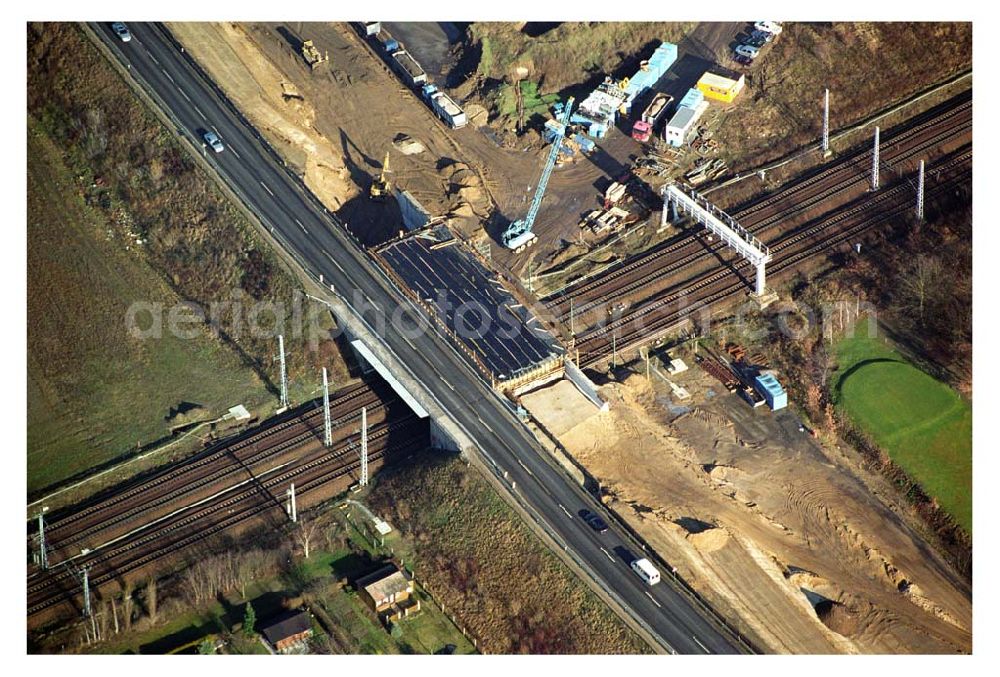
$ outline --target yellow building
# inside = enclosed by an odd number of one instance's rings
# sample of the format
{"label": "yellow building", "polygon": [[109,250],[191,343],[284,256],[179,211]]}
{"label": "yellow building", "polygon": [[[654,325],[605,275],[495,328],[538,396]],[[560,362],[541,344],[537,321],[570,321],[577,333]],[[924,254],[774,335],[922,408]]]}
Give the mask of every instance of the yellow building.
{"label": "yellow building", "polygon": [[726,103],[731,103],[742,90],[745,84],[745,77],[741,73],[737,79],[735,79],[707,71],[699,80],[696,86],[704,95],[707,98]]}

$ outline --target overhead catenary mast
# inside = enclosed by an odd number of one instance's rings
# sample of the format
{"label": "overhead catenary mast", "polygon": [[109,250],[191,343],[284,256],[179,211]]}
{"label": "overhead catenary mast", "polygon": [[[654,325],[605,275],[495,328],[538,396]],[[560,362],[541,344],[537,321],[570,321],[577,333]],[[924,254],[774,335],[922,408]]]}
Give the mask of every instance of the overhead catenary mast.
{"label": "overhead catenary mast", "polygon": [[91,614],[91,604],[89,578],[89,568],[86,567],[81,570],[84,604],[82,612],[84,617],[89,617]]}
{"label": "overhead catenary mast", "polygon": [[39,513],[38,518],[39,538],[39,564],[43,570],[48,568],[47,551],[44,528],[44,518],[42,513]]}
{"label": "overhead catenary mast", "polygon": [[877,191],[879,187],[879,168],[880,158],[879,154],[880,138],[880,129],[876,125],[874,135],[874,140],[872,164],[871,175],[871,191]]}
{"label": "overhead catenary mast", "polygon": [[368,450],[367,427],[367,408],[362,406],[361,435],[361,471],[360,486],[367,486],[369,478],[368,471]]}
{"label": "overhead catenary mast", "polygon": [[324,417],[324,445],[328,447],[332,445],[332,425],[330,409],[329,387],[328,380],[327,369],[324,367],[322,371],[323,375],[323,395]]}
{"label": "overhead catenary mast", "polygon": [[822,149],[824,156],[830,153],[829,144],[829,89],[825,89],[824,96],[823,124],[822,137]]}
{"label": "overhead catenary mast", "polygon": [[279,335],[280,369],[280,386],[281,390],[280,397],[281,397],[280,404],[281,408],[285,409],[289,406],[288,395],[288,388],[286,367],[283,335]]}
{"label": "overhead catenary mast", "polygon": [[921,160],[919,164],[919,168],[917,188],[916,218],[922,222],[924,219],[924,197],[925,175],[925,161]]}

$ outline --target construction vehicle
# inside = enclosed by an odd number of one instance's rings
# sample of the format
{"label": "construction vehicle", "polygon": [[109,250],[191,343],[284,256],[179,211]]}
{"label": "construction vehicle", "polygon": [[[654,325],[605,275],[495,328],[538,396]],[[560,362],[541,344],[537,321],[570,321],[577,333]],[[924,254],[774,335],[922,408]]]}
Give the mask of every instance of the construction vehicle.
{"label": "construction vehicle", "polygon": [[516,220],[508,226],[501,236],[502,244],[509,249],[519,252],[530,246],[537,240],[537,236],[532,232],[533,225],[541,204],[552,171],[563,147],[562,141],[565,137],[574,99],[570,97],[562,109],[558,120],[560,124],[550,130],[552,136],[551,149],[537,186],[534,197],[525,218]]}
{"label": "construction vehicle", "polygon": [[391,187],[387,174],[390,172],[389,159],[389,152],[386,152],[381,171],[378,177],[374,179],[370,187],[369,195],[372,200],[379,201],[384,201],[385,197],[389,194]]}
{"label": "construction vehicle", "polygon": [[664,116],[673,100],[673,97],[659,92],[642,114],[640,119],[634,123],[631,136],[635,139],[643,143],[648,142],[655,128]]}
{"label": "construction vehicle", "polygon": [[308,63],[313,71],[321,64],[329,60],[328,52],[321,54],[314,44],[312,40],[306,40],[302,42],[301,50],[304,60]]}

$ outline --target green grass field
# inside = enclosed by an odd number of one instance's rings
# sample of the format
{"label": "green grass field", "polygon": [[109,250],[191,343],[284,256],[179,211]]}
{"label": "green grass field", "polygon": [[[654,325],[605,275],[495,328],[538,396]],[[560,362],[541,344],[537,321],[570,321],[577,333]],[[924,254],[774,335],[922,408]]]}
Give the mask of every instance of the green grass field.
{"label": "green grass field", "polygon": [[[86,204],[71,174],[52,142],[29,121],[28,136],[28,479],[29,493],[169,434],[171,425],[218,416],[235,404],[259,405],[270,397],[254,371],[242,365],[236,355],[207,333],[189,341],[165,333],[162,339],[136,340],[127,333],[125,314],[132,301],[160,302],[167,308],[179,301],[177,294],[154,272],[142,256],[125,249],[126,242],[111,237],[102,213]],[[184,401],[200,407],[168,421],[169,412]]]}
{"label": "green grass field", "polygon": [[838,369],[833,380],[835,402],[883,448],[931,496],[971,534],[972,528],[972,406],[952,389],[910,364],[880,337],[868,338],[866,323],[861,323],[855,336],[842,339],[837,346]]}

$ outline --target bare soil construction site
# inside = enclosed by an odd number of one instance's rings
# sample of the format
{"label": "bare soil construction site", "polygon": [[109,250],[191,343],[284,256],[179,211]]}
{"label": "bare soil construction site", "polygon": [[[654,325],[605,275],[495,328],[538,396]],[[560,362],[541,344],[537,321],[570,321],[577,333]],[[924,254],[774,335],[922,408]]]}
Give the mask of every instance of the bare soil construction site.
{"label": "bare soil construction site", "polygon": [[[788,654],[951,654],[972,652],[972,582],[907,492],[865,462],[867,449],[835,424],[811,431],[820,411],[834,418],[826,380],[837,368],[821,334],[817,350],[775,342],[799,368],[756,360],[748,378],[734,366],[732,387],[704,355],[723,343],[711,325],[735,312],[764,327],[751,350],[765,352],[788,308],[807,311],[791,288],[808,286],[830,270],[878,260],[880,243],[916,238],[925,210],[971,214],[972,112],[970,27],[958,23],[933,35],[964,46],[938,66],[914,67],[900,97],[938,89],[874,132],[874,148],[862,118],[899,103],[873,83],[843,117],[864,132],[824,154],[815,147],[812,122],[786,106],[803,101],[799,79],[830,71],[837,41],[875,48],[894,34],[891,29],[804,24],[760,52],[767,55],[738,72],[742,100],[715,103],[701,124],[673,153],[663,139],[633,136],[635,112],[622,103],[591,151],[560,154],[572,108],[557,108],[600,82],[626,92],[629,78],[651,72],[648,57],[669,46],[678,64],[641,95],[685,97],[712,67],[730,65],[746,21],[598,29],[587,66],[561,67],[538,39],[551,31],[579,49],[587,24],[517,24],[518,45],[500,45],[507,26],[391,27],[431,55],[425,64],[464,107],[469,121],[453,128],[425,100],[426,92],[393,71],[362,23],[183,23],[156,25],[188,71],[210,79],[211,96],[190,102],[241,119],[228,136],[246,135],[288,188],[247,169],[247,183],[274,198],[256,203],[297,237],[287,247],[325,256],[343,277],[312,261],[297,274],[346,303],[347,288],[387,306],[423,313],[459,359],[419,341],[392,354],[410,370],[363,356],[347,322],[335,321],[355,348],[389,383],[367,379],[336,392],[324,419],[319,399],[288,410],[284,344],[280,343],[282,406],[279,417],[56,509],[30,526],[26,545],[42,544],[37,563],[28,567],[28,626],[47,630],[130,584],[193,555],[192,546],[241,534],[251,525],[282,525],[295,511],[295,481],[306,508],[368,483],[368,437],[356,420],[362,406],[371,418],[372,468],[390,470],[376,506],[412,532],[450,607],[472,617],[475,632],[521,624],[525,641],[495,644],[496,651],[591,651],[613,636],[612,651],[633,651],[641,640],[623,629],[646,612],[580,561],[571,530],[557,532],[537,517],[585,517],[570,502],[585,500],[613,525],[573,520],[594,540],[627,533],[662,572],[664,587],[634,592],[642,605],[667,589],[689,595],[695,613],[742,642],[740,651]],[[517,537],[577,562],[558,578],[594,590],[573,595],[598,628],[575,644],[562,641],[564,609],[522,608],[518,597],[479,597],[478,566],[498,534],[458,534],[429,505],[420,477],[442,483],[490,468],[469,444],[438,430],[456,412],[476,414],[493,436],[478,446],[497,476],[482,495],[518,508]],[[400,392],[416,377],[432,396],[439,381],[454,394],[428,424],[418,397]],[[460,450],[465,468],[398,463],[432,448],[433,455]],[[195,134],[194,159],[240,163],[250,144],[200,153]],[[523,248],[512,245],[505,228],[537,216],[539,226]],[[462,493],[441,490],[449,520],[470,520]],[[783,76],[774,70],[806,45],[811,68]],[[685,170],[724,158],[721,168],[702,188]],[[676,188],[702,209],[671,212],[662,201]],[[524,81],[548,97],[524,122]],[[771,175],[759,170],[753,153],[768,161],[799,152],[799,157]],[[784,382],[779,406],[755,384],[763,376]],[[515,566],[524,547],[507,544],[493,571]],[[597,227],[593,214],[627,206],[626,219]],[[287,206],[312,191],[316,222]],[[767,253],[767,295],[763,267],[740,248],[748,243]],[[764,131],[743,149],[737,136],[762,120]],[[664,375],[667,349],[691,365]],[[543,139],[540,119],[550,114],[562,130]],[[890,60],[904,63],[915,39],[906,38]],[[625,573],[656,584],[620,553]],[[505,87],[516,87],[517,105],[499,102]],[[729,189],[737,167],[755,178]],[[410,229],[416,202],[428,219]],[[335,258],[356,244],[362,247],[348,263]],[[475,539],[458,568],[448,561]],[[534,482],[545,510],[530,506]],[[489,457],[497,449],[510,454],[510,464]],[[860,72],[835,81],[846,91]],[[666,46],[646,38],[661,27]],[[761,138],[788,137],[763,149]],[[562,481],[576,494],[553,493]],[[508,586],[522,579],[492,574]],[[512,442],[492,429],[522,435]],[[503,413],[487,417],[484,401]],[[539,456],[517,456],[521,444]]]}
{"label": "bare soil construction site", "polygon": [[859,481],[855,462],[845,449],[828,450],[800,430],[792,412],[757,413],[700,370],[693,369],[674,379],[692,394],[692,399],[675,406],[665,382],[650,383],[637,374],[602,389],[612,408],[602,414],[570,387],[553,396],[554,385],[523,397],[523,403],[581,465],[600,482],[606,503],[644,538],[686,580],[769,651],[784,653],[950,653],[971,651],[971,589],[923,539],[909,510],[895,501],[891,487]]}
{"label": "bare soil construction site", "polygon": [[[800,432],[793,413],[759,416],[734,397],[713,396],[711,380],[694,369],[682,384],[695,394],[695,404],[679,408],[669,402],[669,388],[634,377],[606,388],[612,411],[600,414],[564,381],[522,398],[533,415],[602,486],[607,503],[707,598],[769,651],[797,653],[942,653],[971,651],[971,587],[924,540],[915,517],[878,478],[865,475],[847,450],[831,451]],[[373,203],[366,195],[388,152],[392,184],[414,196],[432,216],[446,217],[451,230],[471,244],[492,249],[491,261],[512,284],[528,265],[558,270],[575,256],[608,242],[607,251],[562,280],[621,261],[591,283],[587,277],[560,290],[559,276],[540,285],[551,290],[545,302],[557,323],[571,324],[573,299],[597,315],[597,328],[586,329],[594,317],[576,316],[577,343],[587,365],[608,357],[612,340],[604,324],[610,301],[641,314],[684,291],[700,268],[681,271],[684,251],[717,267],[717,243],[684,243],[686,233],[649,225],[627,240],[585,238],[578,226],[580,214],[594,208],[611,181],[632,169],[641,146],[621,130],[614,129],[598,151],[555,170],[539,221],[538,243],[532,253],[516,254],[494,244],[500,229],[527,209],[545,149],[526,138],[523,150],[499,143],[478,105],[469,105],[470,126],[448,130],[355,31],[344,24],[172,24],[169,28],[330,209],[338,212],[354,235],[371,248],[394,238],[403,226],[395,202]],[[718,197],[754,230],[781,229],[771,239],[859,214],[858,226],[836,241],[857,237],[872,224],[863,213],[901,192],[919,154],[943,165],[942,192],[967,178],[971,133],[970,97],[964,94],[886,135],[885,158],[893,187],[864,207],[868,152],[849,148],[814,176],[752,202],[743,202],[744,188]],[[739,23],[701,26],[683,40],[680,66],[666,87],[689,88],[705,67],[727,51]],[[307,38],[330,58],[310,69],[299,49]],[[650,190],[646,216],[658,222],[657,196]]]}

